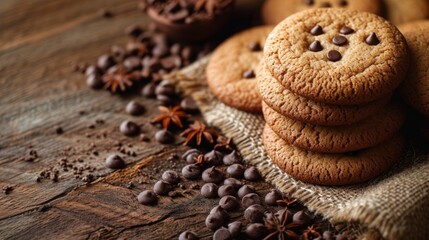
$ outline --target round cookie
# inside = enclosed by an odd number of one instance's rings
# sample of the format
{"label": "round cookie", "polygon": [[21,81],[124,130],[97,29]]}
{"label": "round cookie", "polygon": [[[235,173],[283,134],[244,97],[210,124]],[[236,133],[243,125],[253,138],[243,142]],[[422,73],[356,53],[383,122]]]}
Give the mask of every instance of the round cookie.
{"label": "round cookie", "polygon": [[384,0],[385,4],[386,14],[386,18],[391,22],[396,25],[408,22],[429,18],[429,0]]}
{"label": "round cookie", "polygon": [[405,142],[402,136],[398,135],[377,146],[350,154],[319,154],[305,151],[290,145],[279,137],[266,125],[263,134],[263,143],[267,153],[275,164],[281,169],[296,179],[307,183],[323,185],[344,185],[364,182],[380,175],[391,167],[400,157],[405,149]]}
{"label": "round cookie", "polygon": [[406,79],[400,87],[401,94],[404,100],[411,106],[427,117],[429,117],[429,21],[422,21],[420,22],[410,23],[400,26],[400,30],[404,35],[407,41],[409,48],[411,57],[410,58],[411,63],[409,72]]}
{"label": "round cookie", "polygon": [[262,8],[262,18],[265,24],[277,24],[283,20],[287,17],[297,12],[315,8],[329,7],[363,11],[379,14],[380,13],[381,5],[380,0],[266,0]]}
{"label": "round cookie", "polygon": [[271,73],[284,87],[297,94],[315,101],[338,105],[354,105],[366,103],[373,101],[392,92],[400,83],[404,77],[408,68],[408,57],[406,41],[397,28],[382,18],[370,13],[335,9],[323,9],[319,8],[298,13],[288,18],[275,27],[269,36],[264,48],[264,59]]}
{"label": "round cookie", "polygon": [[349,124],[360,121],[367,118],[387,104],[391,97],[391,95],[372,102],[367,104],[359,105],[331,105],[312,101],[293,93],[284,87],[274,78],[266,67],[266,65],[262,63],[259,67],[257,78],[259,91],[262,98],[265,103],[272,108],[283,115],[296,120],[317,125],[332,126]]}
{"label": "round cookie", "polygon": [[263,26],[250,29],[237,34],[227,40],[216,49],[213,54],[206,69],[207,82],[214,95],[221,101],[226,104],[238,109],[250,112],[261,112],[261,98],[256,86],[257,85],[255,75],[256,69],[263,56],[262,49],[265,43],[266,38],[273,28],[272,26]]}

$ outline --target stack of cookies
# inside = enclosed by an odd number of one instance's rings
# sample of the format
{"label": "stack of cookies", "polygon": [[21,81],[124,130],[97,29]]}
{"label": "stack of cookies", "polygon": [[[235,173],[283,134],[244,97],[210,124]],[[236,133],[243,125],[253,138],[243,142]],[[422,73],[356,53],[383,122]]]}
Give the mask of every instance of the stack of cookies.
{"label": "stack of cookies", "polygon": [[287,173],[297,179],[310,183],[324,185],[344,185],[366,181],[379,175],[393,165],[403,152],[405,145],[399,132],[406,119],[405,110],[392,100],[393,93],[405,76],[408,66],[407,46],[404,37],[394,26],[382,18],[370,13],[338,9],[314,9],[292,15],[276,26],[267,39],[264,49],[264,58],[259,67],[257,77],[260,94],[263,100],[262,107],[266,123],[263,135],[263,142],[266,150],[272,161]]}

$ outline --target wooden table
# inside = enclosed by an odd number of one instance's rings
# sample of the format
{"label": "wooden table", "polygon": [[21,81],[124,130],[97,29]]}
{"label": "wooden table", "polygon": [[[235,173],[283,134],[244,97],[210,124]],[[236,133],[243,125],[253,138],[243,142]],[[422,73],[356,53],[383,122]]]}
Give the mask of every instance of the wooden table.
{"label": "wooden table", "polygon": [[[142,125],[145,133],[152,137],[156,129],[148,123],[157,112],[154,101],[135,96],[123,97],[113,96],[105,91],[92,91],[85,85],[84,77],[72,71],[72,63],[83,62],[94,62],[98,56],[107,51],[115,44],[122,45],[127,41],[122,29],[133,23],[144,23],[148,21],[136,8],[136,0],[1,0],[0,6],[0,187],[11,186],[15,189],[9,194],[0,193],[0,239],[30,239],[34,238],[55,239],[61,238],[72,239],[122,238],[141,239],[169,239],[177,236],[180,232],[191,229],[203,237],[211,236],[211,232],[204,226],[204,220],[208,212],[219,201],[205,199],[198,195],[197,182],[183,182],[184,189],[180,189],[178,197],[163,197],[157,206],[149,207],[138,204],[136,197],[140,191],[151,187],[165,169],[179,169],[184,165],[183,161],[172,158],[174,154],[181,154],[187,149],[182,146],[163,146],[152,141],[147,143],[135,138],[127,138],[118,132],[118,124],[125,119],[131,119]],[[103,167],[106,155],[120,151],[130,152],[126,155],[127,169],[114,172]],[[149,110],[143,117],[131,117],[124,112],[124,106],[131,99],[140,99]],[[109,9],[115,17],[105,18],[100,15],[100,8]],[[267,183],[259,183],[256,188],[263,192],[271,188]],[[100,177],[89,185],[82,180],[92,176]],[[61,134],[55,133],[58,126],[65,131]],[[39,177],[41,172],[50,173],[48,177]],[[53,176],[57,170],[58,180]]]}

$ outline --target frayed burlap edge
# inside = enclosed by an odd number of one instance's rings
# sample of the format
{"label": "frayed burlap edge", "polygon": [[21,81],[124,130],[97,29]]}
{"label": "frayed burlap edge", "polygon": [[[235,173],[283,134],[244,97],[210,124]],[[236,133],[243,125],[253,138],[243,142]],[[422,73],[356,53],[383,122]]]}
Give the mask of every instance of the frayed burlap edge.
{"label": "frayed burlap edge", "polygon": [[298,199],[312,211],[322,215],[329,220],[341,231],[346,233],[350,238],[363,239],[379,239],[383,237],[387,239],[425,239],[429,234],[428,226],[429,220],[429,199],[429,164],[428,157],[414,154],[412,150],[388,173],[381,177],[364,184],[341,187],[326,187],[307,184],[295,180],[280,170],[269,158],[266,154],[261,141],[262,130],[265,123],[262,116],[248,113],[232,108],[218,101],[209,91],[205,78],[205,70],[209,57],[207,57],[178,72],[167,76],[167,80],[177,85],[184,95],[192,96],[196,100],[207,123],[212,126],[219,128],[227,136],[232,138],[246,160],[258,168],[266,180],[281,190]]}

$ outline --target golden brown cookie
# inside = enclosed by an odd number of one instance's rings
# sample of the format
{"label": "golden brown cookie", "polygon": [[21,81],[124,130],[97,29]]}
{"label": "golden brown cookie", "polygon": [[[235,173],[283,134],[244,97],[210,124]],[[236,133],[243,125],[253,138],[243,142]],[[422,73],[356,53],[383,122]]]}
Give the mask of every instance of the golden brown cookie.
{"label": "golden brown cookie", "polygon": [[363,11],[379,14],[380,13],[381,5],[380,0],[265,0],[262,10],[262,15],[263,21],[267,24],[276,24],[280,22],[289,16],[297,12],[310,9],[317,8],[329,7]]}
{"label": "golden brown cookie", "polygon": [[271,73],[284,87],[297,94],[315,101],[338,105],[354,105],[366,103],[373,101],[392,92],[402,81],[408,68],[408,56],[406,42],[404,38],[397,28],[382,18],[370,13],[337,9],[323,9],[319,8],[298,13],[291,16],[276,26],[268,38],[264,48],[264,59]]}
{"label": "golden brown cookie", "polygon": [[275,164],[281,169],[296,179],[307,183],[323,185],[346,185],[364,182],[380,175],[391,167],[401,156],[405,149],[405,143],[403,137],[398,135],[377,146],[371,148],[348,154],[319,154],[306,151],[292,146],[278,136],[266,125],[263,134],[263,143],[267,153]]}
{"label": "golden brown cookie", "polygon": [[429,117],[429,20],[427,21],[423,21],[405,24],[400,26],[400,30],[404,35],[407,41],[410,51],[410,69],[405,81],[401,84],[400,89],[404,100],[411,106],[427,117]]}
{"label": "golden brown cookie", "polygon": [[324,153],[341,153],[354,151],[363,149],[377,145],[396,134],[400,130],[404,123],[406,118],[406,110],[397,105],[390,104],[376,114],[362,121],[350,125],[334,126],[321,126],[308,124],[283,116],[263,103],[263,114],[267,124],[275,133],[287,142],[292,145],[299,148],[310,151]]}
{"label": "golden brown cookie", "polygon": [[257,76],[259,92],[264,102],[272,108],[283,115],[296,120],[317,125],[332,126],[350,124],[363,120],[376,112],[387,104],[391,97],[390,95],[374,101],[370,103],[361,105],[352,105],[346,106],[326,104],[309,100],[293,93],[284,87],[274,78],[266,67],[266,65],[262,63],[259,67]]}
{"label": "golden brown cookie", "polygon": [[266,38],[273,28],[272,26],[264,26],[250,29],[237,34],[227,40],[216,49],[213,54],[206,69],[207,82],[214,95],[222,102],[238,109],[250,112],[261,112],[261,100],[256,85],[257,85],[255,76],[258,65],[263,56],[262,49],[265,43]]}
{"label": "golden brown cookie", "polygon": [[429,18],[429,0],[384,0],[385,4],[386,14],[386,18],[391,22],[396,25],[408,22]]}

